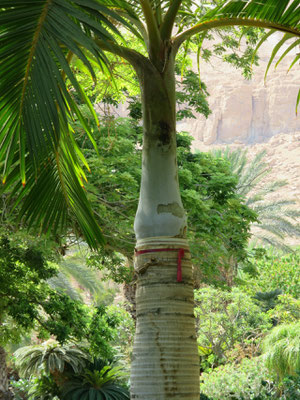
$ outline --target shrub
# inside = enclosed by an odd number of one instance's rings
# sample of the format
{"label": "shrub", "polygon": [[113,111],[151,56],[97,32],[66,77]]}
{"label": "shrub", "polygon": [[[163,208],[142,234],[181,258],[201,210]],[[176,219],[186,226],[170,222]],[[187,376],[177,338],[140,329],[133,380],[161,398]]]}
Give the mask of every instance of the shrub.
{"label": "shrub", "polygon": [[[195,311],[197,319],[197,326],[198,340],[200,356],[206,361],[206,365],[201,364],[203,369],[209,367],[209,363],[214,366],[227,361],[230,356],[230,352],[236,351],[238,346],[242,353],[251,356],[257,353],[258,348],[262,335],[272,326],[270,318],[267,313],[263,312],[250,296],[242,292],[238,288],[233,288],[232,292],[225,292],[211,287],[207,287],[195,291],[196,306]],[[248,354],[250,349],[253,354]]]}
{"label": "shrub", "polygon": [[266,365],[270,370],[271,372],[275,372],[281,380],[285,377],[290,376],[295,376],[300,375],[300,322],[287,325],[280,325],[273,329],[265,339],[263,345],[265,352],[264,356]]}
{"label": "shrub", "polygon": [[281,289],[282,293],[290,295],[298,299],[300,295],[300,287],[299,283],[300,279],[300,271],[299,267],[300,261],[300,248],[298,250],[292,253],[284,255],[282,253],[276,254],[269,250],[266,255],[257,261],[257,268],[258,276],[254,278],[249,277],[248,282],[245,287],[248,292],[253,295],[257,292],[269,292],[277,289]]}
{"label": "shrub", "polygon": [[222,400],[226,399],[241,400],[262,400],[274,398],[276,391],[273,380],[261,357],[256,357],[251,359],[244,359],[239,365],[233,364],[227,364],[224,366],[220,366],[210,373],[203,373],[201,377],[201,382],[200,389],[203,394],[208,396],[211,400]]}

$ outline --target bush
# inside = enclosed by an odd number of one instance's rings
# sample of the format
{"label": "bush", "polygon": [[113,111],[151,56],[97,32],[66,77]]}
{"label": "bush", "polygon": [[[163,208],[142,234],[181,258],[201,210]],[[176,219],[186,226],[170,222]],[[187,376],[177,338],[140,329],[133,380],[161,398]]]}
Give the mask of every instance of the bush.
{"label": "bush", "polygon": [[203,373],[201,377],[201,382],[200,389],[203,394],[208,396],[212,400],[223,400],[227,399],[238,400],[262,400],[275,398],[276,390],[273,380],[261,357],[257,357],[250,359],[244,359],[239,365],[233,364],[228,364],[219,367],[209,374]]}
{"label": "bush", "polygon": [[271,371],[276,373],[280,380],[288,376],[300,376],[300,322],[287,325],[280,325],[273,329],[265,339],[263,345],[265,352],[264,356],[266,365]]}
{"label": "bush", "polygon": [[[261,338],[272,326],[270,317],[256,305],[251,297],[234,287],[231,293],[208,287],[195,291],[196,306],[195,311],[197,319],[197,331],[200,356],[202,356],[202,369],[206,369],[212,366],[216,366],[227,361],[233,356],[232,352],[234,352],[234,358],[239,357],[252,356],[257,354]],[[238,350],[240,354],[235,354]]]}
{"label": "bush", "polygon": [[274,322],[275,320],[277,324],[289,324],[294,323],[300,320],[300,298],[296,299],[290,295],[284,294],[286,295],[279,295],[277,303],[274,308],[269,311],[268,313]]}
{"label": "bush", "polygon": [[300,399],[300,376],[286,376],[282,381],[278,381],[276,377],[268,370],[263,356],[250,359],[244,358],[240,364],[228,364],[219,367],[210,373],[203,373],[200,380],[201,382],[200,387],[201,395],[200,400],[263,400],[293,400]]}
{"label": "bush", "polygon": [[292,253],[284,255],[282,254],[276,254],[270,250],[267,254],[258,261],[256,266],[257,268],[258,276],[254,278],[249,277],[248,282],[245,288],[249,293],[253,295],[257,292],[269,292],[280,288],[283,294],[287,294],[295,298],[299,298],[300,294],[300,287],[299,283],[300,279],[300,271],[299,267],[300,263],[300,248],[298,250]]}

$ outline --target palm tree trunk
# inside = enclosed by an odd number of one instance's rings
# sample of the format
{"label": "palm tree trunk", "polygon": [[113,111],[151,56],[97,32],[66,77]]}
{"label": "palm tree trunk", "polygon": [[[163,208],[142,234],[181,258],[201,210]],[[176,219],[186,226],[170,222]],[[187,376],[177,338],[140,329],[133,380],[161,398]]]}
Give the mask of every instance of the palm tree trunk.
{"label": "palm tree trunk", "polygon": [[137,279],[136,305],[137,309],[137,325],[133,353],[131,380],[131,398],[142,400],[163,400],[168,399],[199,400],[199,367],[195,328],[192,269],[188,245],[185,238],[186,228],[186,215],[181,202],[177,174],[176,143],[175,93],[173,62],[170,58],[160,74],[150,62],[138,73],[142,91],[144,130],[142,178],[139,204],[135,222],[135,231],[137,239],[135,268]]}
{"label": "palm tree trunk", "polygon": [[6,353],[3,347],[0,346],[0,400],[7,400],[12,398],[9,388],[8,374],[6,360]]}

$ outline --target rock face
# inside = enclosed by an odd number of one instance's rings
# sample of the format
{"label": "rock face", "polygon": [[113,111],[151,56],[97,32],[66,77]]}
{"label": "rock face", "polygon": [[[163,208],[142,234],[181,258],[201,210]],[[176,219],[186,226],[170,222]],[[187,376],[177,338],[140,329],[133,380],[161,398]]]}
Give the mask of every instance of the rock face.
{"label": "rock face", "polygon": [[[183,130],[191,133],[194,137],[193,148],[203,151],[209,151],[214,148],[227,147],[243,150],[247,148],[249,161],[261,150],[266,150],[265,160],[270,167],[271,173],[267,175],[261,183],[262,185],[279,180],[285,180],[287,184],[265,198],[270,202],[281,199],[296,201],[295,208],[299,210],[300,200],[300,115],[296,116],[296,103],[300,83],[299,62],[287,73],[294,56],[290,56],[283,60],[274,72],[274,63],[271,67],[264,83],[264,76],[273,47],[279,37],[274,35],[273,42],[266,44],[260,54],[260,65],[254,68],[254,75],[251,81],[245,80],[237,70],[217,60],[212,61],[213,68],[207,64],[202,66],[201,76],[207,85],[210,94],[209,102],[212,113],[207,119],[200,114],[197,119],[184,121],[178,125],[178,130]],[[298,237],[286,240],[291,245],[299,245],[300,241]]]}
{"label": "rock face", "polygon": [[254,75],[251,81],[245,80],[237,70],[219,60],[213,60],[211,65],[203,63],[201,75],[207,86],[210,94],[209,101],[212,113],[207,119],[200,114],[197,119],[185,121],[178,126],[178,130],[185,130],[192,133],[195,138],[194,147],[203,144],[227,144],[235,142],[249,144],[264,142],[273,136],[280,133],[289,134],[300,130],[300,117],[296,115],[295,109],[297,96],[300,85],[300,77],[299,64],[295,65],[287,75],[288,68],[294,57],[290,55],[280,63],[275,72],[274,68],[275,62],[270,69],[265,83],[264,76],[269,58],[275,42],[265,45],[260,54],[260,66],[254,68]]}

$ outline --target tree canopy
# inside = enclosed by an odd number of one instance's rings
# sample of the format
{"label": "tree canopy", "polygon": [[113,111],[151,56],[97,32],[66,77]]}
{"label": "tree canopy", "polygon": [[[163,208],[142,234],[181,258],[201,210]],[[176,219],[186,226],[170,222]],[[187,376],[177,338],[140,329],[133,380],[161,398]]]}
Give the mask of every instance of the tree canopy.
{"label": "tree canopy", "polygon": [[[92,134],[74,99],[74,92],[86,103],[97,121],[91,102],[80,85],[69,63],[75,57],[95,80],[94,63],[104,70],[108,70],[109,61],[104,52],[110,52],[128,61],[135,69],[145,68],[148,60],[162,70],[171,45],[176,54],[179,47],[195,35],[200,35],[199,46],[209,30],[236,25],[267,28],[284,32],[284,38],[276,47],[270,61],[282,45],[290,38],[299,35],[299,12],[298,1],[282,0],[279,6],[277,0],[259,1],[255,0],[239,1],[202,2],[199,6],[181,0],[152,2],[148,0],[134,1],[106,1],[90,0],[86,3],[81,1],[43,0],[24,2],[7,0],[2,2],[0,11],[1,69],[0,74],[1,142],[2,182],[12,187],[20,200],[30,191],[34,191],[36,202],[27,205],[30,225],[39,225],[41,230],[65,228],[68,220],[76,220],[88,243],[94,248],[104,241],[82,187],[86,177],[83,166],[88,166],[75,140],[69,123],[75,115],[79,118],[90,139],[94,143]],[[130,48],[130,42],[122,35],[125,29],[142,43],[140,52]],[[72,83],[72,90],[67,90],[66,77]],[[297,40],[290,45],[285,54],[297,44]],[[19,183],[20,176],[25,189],[21,190]],[[296,56],[294,64],[300,56]]]}

